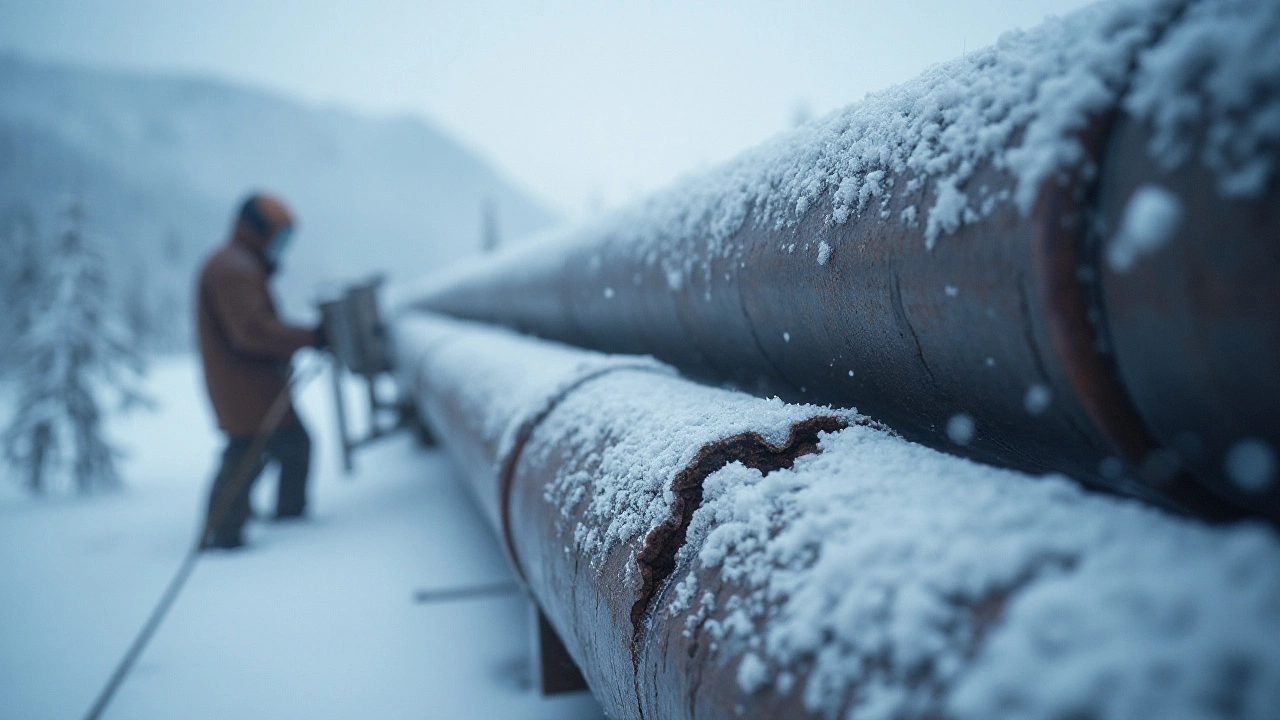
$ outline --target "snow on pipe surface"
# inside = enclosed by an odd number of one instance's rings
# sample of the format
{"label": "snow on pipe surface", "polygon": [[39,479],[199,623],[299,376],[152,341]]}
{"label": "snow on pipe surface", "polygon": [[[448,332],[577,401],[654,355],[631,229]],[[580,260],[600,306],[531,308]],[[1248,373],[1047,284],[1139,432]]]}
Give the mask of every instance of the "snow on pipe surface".
{"label": "snow on pipe surface", "polygon": [[394,325],[403,384],[459,463],[534,596],[612,718],[927,718],[1058,717],[1122,718],[1275,718],[1280,707],[1280,536],[1260,523],[1208,526],[1128,500],[1088,493],[1062,476],[1035,477],[974,463],[906,441],[854,412],[764,399],[688,382],[653,360],[579,350],[473,323],[406,313]]}
{"label": "snow on pipe surface", "polygon": [[1280,521],[1280,282],[1280,195],[1275,176],[1280,140],[1280,5],[1270,0],[1121,0],[1099,4],[1001,40],[755,149],[727,165],[585,227],[553,235],[429,278],[406,296],[412,305],[604,351],[653,355],[690,375],[785,399],[858,407],[913,440],[1011,468],[1062,471],[1086,482],[1222,519],[1250,511]]}

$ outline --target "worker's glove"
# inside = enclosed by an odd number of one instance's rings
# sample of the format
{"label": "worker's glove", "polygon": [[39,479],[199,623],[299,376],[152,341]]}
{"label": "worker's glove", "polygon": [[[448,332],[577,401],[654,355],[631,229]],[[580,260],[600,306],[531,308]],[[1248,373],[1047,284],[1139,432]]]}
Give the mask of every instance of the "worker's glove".
{"label": "worker's glove", "polygon": [[326,350],[331,346],[325,325],[321,322],[316,328],[314,333],[315,337],[314,347],[318,350]]}

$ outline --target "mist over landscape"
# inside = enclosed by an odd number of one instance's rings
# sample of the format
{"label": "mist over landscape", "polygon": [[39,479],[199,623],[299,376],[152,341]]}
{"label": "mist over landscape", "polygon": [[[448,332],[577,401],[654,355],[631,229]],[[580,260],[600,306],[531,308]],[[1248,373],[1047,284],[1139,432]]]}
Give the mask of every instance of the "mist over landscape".
{"label": "mist over landscape", "polygon": [[103,71],[4,54],[0,56],[0,214],[0,243],[26,233],[45,240],[58,229],[58,218],[71,197],[83,204],[85,231],[98,237],[110,260],[117,293],[141,292],[153,318],[153,347],[190,347],[191,283],[197,265],[212,248],[226,240],[235,206],[251,189],[271,190],[290,200],[300,220],[297,244],[277,285],[288,311],[308,317],[318,287],[379,272],[401,280],[481,250],[486,213],[492,213],[500,237],[509,242],[554,223],[555,215],[505,179],[498,168],[418,118],[370,118],[336,108],[312,106],[253,88],[200,77]]}

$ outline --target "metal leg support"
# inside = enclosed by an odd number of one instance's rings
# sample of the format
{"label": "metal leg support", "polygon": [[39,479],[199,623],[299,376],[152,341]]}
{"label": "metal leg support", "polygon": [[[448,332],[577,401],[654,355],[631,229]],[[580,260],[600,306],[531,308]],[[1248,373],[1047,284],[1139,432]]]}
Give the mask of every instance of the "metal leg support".
{"label": "metal leg support", "polygon": [[543,695],[550,695],[581,691],[589,689],[579,667],[570,655],[555,630],[550,624],[536,602],[530,600],[531,626],[535,662],[534,669],[534,682]]}

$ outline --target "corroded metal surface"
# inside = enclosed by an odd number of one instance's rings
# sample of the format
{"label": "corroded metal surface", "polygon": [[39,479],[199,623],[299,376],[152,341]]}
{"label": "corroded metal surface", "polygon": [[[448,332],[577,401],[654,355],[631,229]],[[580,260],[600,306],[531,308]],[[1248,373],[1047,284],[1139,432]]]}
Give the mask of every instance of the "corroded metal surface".
{"label": "corroded metal surface", "polygon": [[[402,392],[459,464],[482,511],[500,539],[517,575],[521,572],[507,527],[507,507],[513,465],[535,427],[562,399],[583,384],[618,369],[668,374],[670,369],[646,358],[614,357],[574,349],[529,345],[504,333],[480,332],[467,324],[442,318],[401,318],[396,346],[397,371]],[[454,378],[474,366],[489,368],[488,383],[439,382],[441,378]],[[539,352],[522,357],[531,347]]]}
{"label": "corroded metal surface", "polygon": [[[690,703],[682,685],[654,688],[652,682],[664,670],[655,664],[654,638],[678,635],[669,614],[655,612],[659,598],[669,587],[692,515],[701,502],[702,481],[732,461],[766,472],[791,466],[797,457],[818,452],[818,434],[846,428],[847,417],[815,407],[803,414],[777,446],[753,431],[709,435],[710,440],[689,439],[680,425],[670,425],[668,445],[691,459],[658,482],[669,486],[674,496],[665,519],[611,548],[600,558],[575,550],[577,528],[601,521],[589,519],[590,492],[581,494],[571,507],[548,501],[547,488],[558,479],[572,477],[586,489],[609,472],[601,467],[608,447],[644,447],[654,425],[635,426],[625,420],[636,412],[635,398],[609,391],[581,396],[585,390],[619,386],[655,393],[641,404],[652,409],[678,403],[684,395],[713,395],[717,392],[670,376],[662,367],[642,359],[604,356],[570,348],[552,348],[466,323],[426,317],[400,319],[397,343],[402,386],[459,464],[471,490],[544,616],[611,717],[739,717],[739,701],[687,713],[667,711]],[[597,407],[601,418],[623,418],[607,425],[597,440],[584,441],[575,424],[546,427],[556,413]],[[736,668],[720,661],[721,669],[698,670],[698,678],[726,693],[737,693]],[[527,366],[541,360],[555,367],[532,378]],[[492,414],[494,397],[525,396],[521,402],[507,403]],[[768,717],[769,703],[760,703],[747,717]],[[770,405],[763,400],[743,400],[743,408]],[[649,383],[648,378],[665,378],[666,383]]]}
{"label": "corroded metal surface", "polygon": [[1273,182],[1263,196],[1252,199],[1223,199],[1212,174],[1197,163],[1164,173],[1143,150],[1150,133],[1138,123],[1123,119],[1116,127],[1103,163],[1097,203],[1098,234],[1103,238],[1114,236],[1137,189],[1155,187],[1171,193],[1181,202],[1181,222],[1162,248],[1144,257],[1122,272],[1099,260],[1098,307],[1121,382],[1155,440],[1141,459],[1153,483],[1167,483],[1170,473],[1184,467],[1209,488],[1238,505],[1253,508],[1274,520],[1280,519],[1280,481],[1253,490],[1233,481],[1226,469],[1228,453],[1239,440],[1263,440],[1273,449],[1280,449],[1280,281],[1280,184]]}
{"label": "corroded metal surface", "polygon": [[[575,531],[587,518],[588,496],[572,507],[559,507],[545,501],[544,488],[556,478],[573,473],[589,478],[600,473],[598,448],[585,452],[568,438],[539,438],[544,451],[522,456],[516,465],[510,509],[511,531],[532,592],[543,602],[552,623],[563,630],[570,653],[578,658],[588,682],[611,717],[681,718],[774,717],[771,704],[752,697],[750,712],[740,709],[746,698],[736,683],[736,666],[720,656],[718,663],[706,663],[696,654],[697,644],[681,634],[683,618],[657,611],[659,596],[673,586],[677,550],[684,545],[684,532],[701,500],[702,480],[733,460],[764,471],[790,466],[797,456],[816,452],[817,432],[836,430],[845,426],[843,419],[818,415],[796,425],[784,445],[773,447],[752,432],[731,436],[701,447],[693,460],[670,481],[675,498],[669,518],[644,534],[610,549],[604,559],[593,561],[581,553],[569,551],[575,544]],[[690,707],[697,694],[688,692],[690,680],[720,690],[721,697],[706,695],[703,708]],[[674,641],[674,654],[685,663],[666,663],[659,648],[669,648]]]}
{"label": "corroded metal surface", "polygon": [[[892,717],[945,718],[970,716],[956,710],[957,688],[974,677],[1014,666],[1019,684],[1040,676],[1117,673],[1131,688],[1167,662],[1194,676],[1215,664],[1218,653],[1240,652],[1263,664],[1276,653],[1218,622],[1240,592],[1240,612],[1271,618],[1277,567],[1268,533],[1250,525],[1213,529],[1128,503],[1084,493],[1063,480],[1029,478],[960,460],[907,443],[868,418],[824,407],[790,405],[708,387],[674,376],[659,365],[547,343],[474,323],[408,316],[397,323],[403,383],[461,468],[546,621],[610,717],[682,719],[844,717],[891,695],[904,710]],[[1046,637],[1038,616],[1046,597],[1107,616],[1071,650]],[[802,501],[774,505],[772,498],[820,485],[828,490]],[[1105,702],[1109,692],[1081,685],[1078,702]],[[1098,651],[1098,628],[1122,635],[1115,646]],[[810,639],[778,654],[771,645],[777,637]],[[1149,613],[1180,619],[1153,629]],[[1000,694],[988,687],[979,699],[999,704]],[[1250,676],[1264,686],[1273,675]]]}
{"label": "corroded metal surface", "polygon": [[[1122,209],[1126,187],[1165,179],[1144,157],[1145,134],[1123,120],[1111,140],[1104,117],[1082,137],[1102,171],[1098,182],[1056,176],[1045,182],[1030,216],[1006,202],[927,247],[923,227],[898,221],[903,209],[928,200],[927,188],[897,194],[881,213],[862,213],[837,226],[830,222],[832,197],[814,204],[795,225],[747,222],[704,267],[673,289],[661,265],[627,252],[610,252],[609,237],[582,236],[536,253],[517,251],[461,274],[415,299],[413,306],[505,325],[562,342],[613,352],[651,354],[695,378],[732,385],[757,394],[858,408],[915,441],[987,462],[1034,472],[1061,471],[1092,485],[1219,520],[1250,512],[1280,520],[1275,487],[1268,496],[1232,491],[1221,462],[1225,444],[1244,436],[1276,442],[1280,405],[1275,400],[1280,304],[1263,296],[1277,267],[1275,193],[1251,204],[1225,202],[1203,179],[1167,181],[1186,201],[1190,219],[1172,249],[1118,286],[1098,258],[1106,238],[1098,232]],[[1170,465],[1166,446],[1193,435],[1207,445],[1199,460]],[[1009,175],[984,167],[967,182],[994,195],[1014,190]],[[956,443],[946,428],[958,414],[972,419],[975,432],[969,443]],[[1195,285],[1212,275],[1212,287],[1236,289],[1231,300]],[[1237,227],[1249,230],[1208,235],[1193,228]],[[1101,300],[1094,280],[1101,272],[1106,293]],[[814,257],[823,242],[829,248],[821,264]]]}

